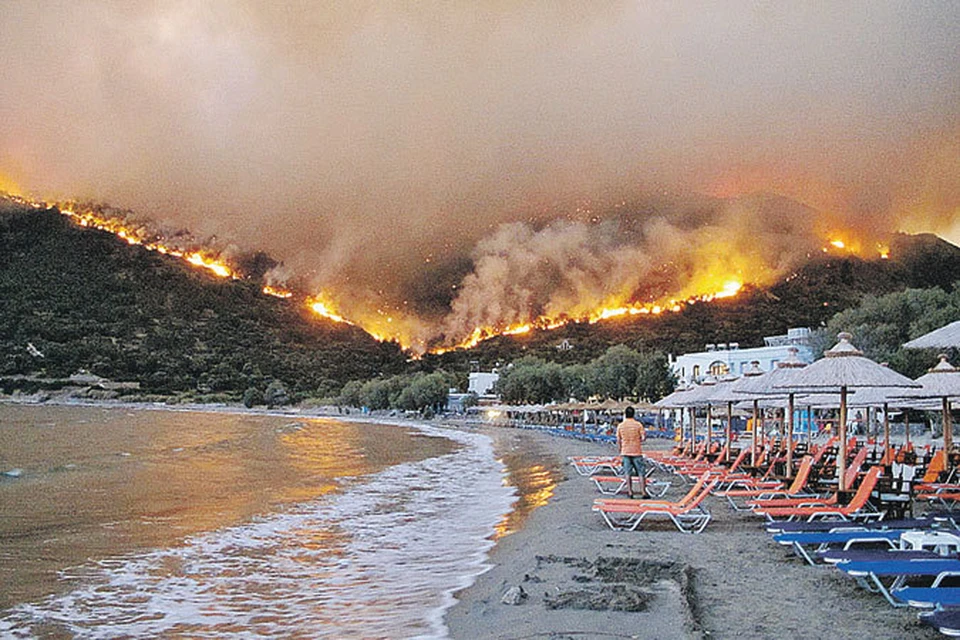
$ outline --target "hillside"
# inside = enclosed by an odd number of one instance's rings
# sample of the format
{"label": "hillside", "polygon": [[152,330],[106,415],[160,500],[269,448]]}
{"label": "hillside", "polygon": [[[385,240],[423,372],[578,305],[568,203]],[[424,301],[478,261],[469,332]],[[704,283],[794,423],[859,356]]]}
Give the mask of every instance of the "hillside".
{"label": "hillside", "polygon": [[[856,306],[866,294],[880,295],[910,288],[940,287],[949,291],[960,278],[960,248],[929,234],[912,235],[898,234],[891,240],[890,259],[865,260],[854,256],[815,255],[784,279],[769,288],[746,287],[737,297],[690,305],[677,312],[654,316],[636,316],[610,320],[596,324],[574,323],[549,331],[533,331],[525,335],[499,337],[483,342],[471,350],[424,357],[426,367],[449,368],[479,366],[485,368],[512,361],[522,355],[534,355],[563,363],[586,362],[600,354],[609,345],[622,343],[640,350],[657,350],[675,354],[702,349],[706,343],[737,342],[743,347],[761,346],[764,336],[783,334],[789,327],[820,327],[838,312]],[[566,351],[556,348],[565,340],[573,347]]]}
{"label": "hillside", "polygon": [[[0,204],[0,388],[32,390],[85,369],[112,380],[140,382],[143,393],[240,396],[248,388],[263,390],[276,379],[296,396],[335,396],[348,380],[364,380],[406,371],[442,369],[459,372],[496,366],[528,354],[563,363],[588,362],[614,344],[673,353],[698,350],[707,342],[738,342],[744,347],[761,345],[763,336],[781,334],[790,326],[822,326],[837,312],[857,305],[864,295],[938,286],[949,290],[960,278],[960,249],[932,235],[899,235],[892,239],[889,259],[865,260],[851,256],[816,254],[771,288],[746,287],[737,297],[686,306],[678,313],[620,318],[595,324],[573,323],[556,329],[488,340],[469,350],[433,355],[411,362],[395,343],[380,343],[358,327],[326,320],[308,312],[302,302],[263,296],[259,279],[223,280],[174,258],[129,245],[111,233],[78,227],[54,210],[38,211],[2,200]],[[556,349],[564,340],[572,349]]]}
{"label": "hillside", "polygon": [[[379,343],[359,328],[308,316],[302,304],[261,295],[259,281],[219,279],[180,260],[129,245],[110,233],[77,227],[55,211],[38,211],[3,201],[0,208],[0,371],[8,391],[14,377],[58,379],[82,369],[113,380],[138,381],[147,393],[195,392],[202,393],[231,392],[235,397],[251,386],[262,390],[274,379],[282,381],[288,390],[299,394],[336,393],[346,381],[400,371],[406,358],[394,343]],[[29,343],[43,356],[30,354]]]}

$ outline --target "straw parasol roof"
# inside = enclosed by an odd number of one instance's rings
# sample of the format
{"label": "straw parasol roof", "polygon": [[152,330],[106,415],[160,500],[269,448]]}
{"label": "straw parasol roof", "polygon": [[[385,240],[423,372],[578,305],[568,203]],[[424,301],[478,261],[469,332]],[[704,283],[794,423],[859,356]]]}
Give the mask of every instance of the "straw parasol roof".
{"label": "straw parasol roof", "polygon": [[665,409],[670,408],[679,408],[685,406],[683,403],[685,401],[686,395],[692,391],[694,387],[690,385],[684,385],[679,387],[674,391],[652,404],[656,408],[661,408]]}
{"label": "straw parasol roof", "polygon": [[945,326],[914,339],[903,344],[904,348],[918,349],[929,348],[960,348],[960,321],[956,321]]}
{"label": "straw parasol roof", "polygon": [[706,406],[712,402],[711,398],[717,390],[717,381],[714,376],[710,375],[704,378],[700,385],[696,385],[679,401],[683,403],[677,406],[686,407],[701,407]]}
{"label": "straw parasol roof", "polygon": [[840,491],[846,490],[844,481],[846,445],[847,395],[850,388],[882,387],[919,388],[918,383],[865,357],[862,352],[854,347],[850,342],[851,334],[844,332],[838,335],[839,342],[835,346],[825,353],[823,358],[796,372],[790,380],[783,383],[775,383],[772,388],[784,391],[805,392],[831,392],[840,394],[840,447],[837,467]]}
{"label": "straw parasol roof", "polygon": [[918,383],[866,357],[850,343],[851,333],[839,333],[839,341],[835,346],[825,353],[823,358],[809,365],[799,372],[787,383],[775,383],[773,387],[783,392],[790,390],[801,392],[836,392],[843,388],[889,387],[908,388],[919,388]]}
{"label": "straw parasol roof", "polygon": [[960,371],[949,363],[946,355],[941,354],[937,365],[915,380],[922,388],[918,390],[912,390],[900,393],[899,398],[955,398],[960,397]]}
{"label": "straw parasol roof", "polygon": [[909,390],[900,394],[899,398],[910,399],[924,399],[937,398],[941,399],[942,403],[944,434],[944,447],[948,452],[952,447],[952,425],[950,413],[950,399],[960,397],[960,371],[948,363],[946,355],[941,354],[939,363],[915,381],[922,387],[917,390]]}

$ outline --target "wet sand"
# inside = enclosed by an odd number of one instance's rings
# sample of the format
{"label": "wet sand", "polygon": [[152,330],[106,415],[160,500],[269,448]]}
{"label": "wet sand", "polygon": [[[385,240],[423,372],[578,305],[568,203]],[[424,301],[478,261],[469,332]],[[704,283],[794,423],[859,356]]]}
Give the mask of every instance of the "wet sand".
{"label": "wet sand", "polygon": [[[735,513],[722,498],[708,497],[707,504],[714,518],[702,534],[680,534],[667,519],[652,521],[637,532],[611,531],[590,507],[597,493],[592,482],[565,463],[568,455],[611,454],[611,447],[516,429],[481,429],[493,437],[499,454],[526,446],[538,452],[550,451],[563,475],[546,505],[533,510],[520,529],[498,540],[490,559],[494,566],[458,595],[459,602],[446,614],[451,638],[514,640],[540,638],[560,639],[605,638],[832,638],[843,640],[919,638],[942,638],[938,632],[917,622],[916,610],[892,608],[880,595],[870,593],[833,568],[810,566],[770,539],[755,516]],[[528,596],[519,604],[503,604],[500,599],[510,588],[520,586]],[[688,489],[676,479],[658,472],[658,476],[674,481],[666,497],[675,500]]]}

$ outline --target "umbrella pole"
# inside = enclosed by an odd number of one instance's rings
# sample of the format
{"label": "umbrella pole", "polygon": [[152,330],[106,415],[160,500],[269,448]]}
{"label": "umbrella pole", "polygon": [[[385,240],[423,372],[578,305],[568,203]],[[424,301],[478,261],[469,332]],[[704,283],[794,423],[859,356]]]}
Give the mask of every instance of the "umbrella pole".
{"label": "umbrella pole", "polygon": [[787,410],[789,414],[787,429],[787,437],[786,441],[787,445],[786,462],[786,474],[789,478],[793,476],[793,440],[794,418],[794,393],[788,394],[788,406]]}
{"label": "umbrella pole", "polygon": [[944,449],[947,456],[952,450],[952,417],[950,414],[950,404],[947,397],[943,397],[942,400],[943,422],[944,442]]}
{"label": "umbrella pole", "polygon": [[781,409],[781,416],[779,432],[780,436],[780,444],[781,448],[785,446],[786,442],[786,409]]}
{"label": "umbrella pole", "polygon": [[712,405],[707,404],[706,409],[706,453],[710,453],[712,445]]}
{"label": "umbrella pole", "polygon": [[727,416],[725,437],[726,445],[724,460],[724,462],[729,462],[730,458],[730,454],[732,431],[732,404],[734,403],[728,401],[727,406]]}
{"label": "umbrella pole", "polygon": [[884,459],[886,459],[887,455],[890,451],[891,447],[890,442],[890,435],[889,414],[888,403],[883,403],[884,421],[884,438],[885,452]]}
{"label": "umbrella pole", "polygon": [[751,436],[751,466],[756,466],[757,458],[757,444],[758,422],[758,402],[755,398],[753,402],[753,426]]}
{"label": "umbrella pole", "polygon": [[691,456],[695,455],[696,445],[696,408],[691,406],[690,410],[691,430],[690,434],[691,438]]}
{"label": "umbrella pole", "polygon": [[813,410],[812,406],[807,406],[807,439],[808,451],[812,451],[812,437],[813,415]]}
{"label": "umbrella pole", "polygon": [[842,492],[847,490],[845,483],[846,461],[846,445],[847,433],[846,429],[847,415],[847,386],[841,386],[840,397],[840,423],[839,427],[840,441],[838,452],[837,470],[838,474],[838,490]]}

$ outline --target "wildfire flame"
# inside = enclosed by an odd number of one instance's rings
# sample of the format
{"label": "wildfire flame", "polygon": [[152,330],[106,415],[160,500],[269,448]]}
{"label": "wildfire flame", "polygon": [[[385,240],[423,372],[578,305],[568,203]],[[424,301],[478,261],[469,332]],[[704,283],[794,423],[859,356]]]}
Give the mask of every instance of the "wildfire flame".
{"label": "wildfire flame", "polygon": [[325,301],[319,296],[312,296],[307,298],[306,303],[309,308],[316,314],[322,317],[341,323],[353,324],[335,312],[333,310],[329,302]]}
{"label": "wildfire flame", "polygon": [[283,299],[287,299],[293,297],[294,293],[293,292],[282,288],[269,285],[265,285],[262,289],[262,292],[267,295]]}
{"label": "wildfire flame", "polygon": [[[503,326],[475,327],[469,336],[455,344],[431,349],[432,353],[441,354],[460,349],[468,349],[495,336],[519,336],[538,330],[550,330],[575,322],[592,324],[612,319],[638,315],[657,315],[670,312],[678,312],[690,305],[738,296],[745,285],[741,273],[753,273],[752,284],[762,284],[777,274],[760,270],[746,257],[729,251],[715,242],[701,248],[713,259],[705,260],[697,272],[691,275],[686,286],[674,296],[658,300],[641,302],[613,299],[595,308],[564,314],[560,317],[544,315],[525,322]],[[79,225],[112,233],[129,244],[181,259],[220,278],[241,279],[241,274],[216,252],[208,250],[186,250],[172,246],[152,236],[144,228],[133,228],[121,218],[114,218],[92,207],[84,207],[75,203],[50,203],[34,200],[7,192],[6,196],[9,200],[37,209],[55,208]],[[316,294],[303,297],[303,303],[314,314],[335,322],[360,326],[378,340],[396,340],[409,349],[402,339],[411,325],[402,318],[395,319],[385,312],[372,319],[346,319],[328,295]],[[850,235],[831,232],[823,249],[824,253],[839,251],[862,255],[860,242]],[[283,299],[295,298],[295,292],[273,285],[262,287],[262,294]],[[880,258],[889,259],[889,246],[878,243],[875,248]]]}
{"label": "wildfire flame", "polygon": [[486,328],[475,328],[470,336],[456,345],[432,349],[430,353],[441,354],[461,349],[469,349],[486,340],[498,336],[522,335],[530,332],[534,329],[549,330],[558,328],[574,322],[584,322],[591,324],[615,318],[638,315],[659,315],[665,312],[678,312],[688,305],[737,296],[745,284],[738,279],[729,279],[720,291],[712,293],[689,297],[683,300],[671,299],[654,303],[639,303],[615,307],[603,307],[583,318],[558,320],[542,317],[531,323],[508,326],[500,329],[494,327]]}

